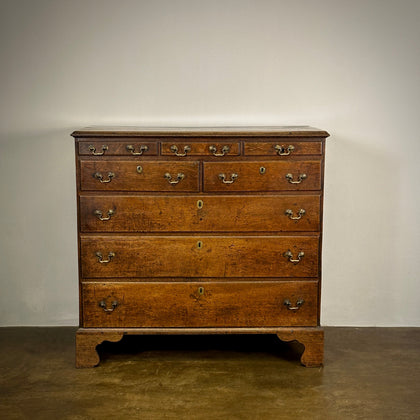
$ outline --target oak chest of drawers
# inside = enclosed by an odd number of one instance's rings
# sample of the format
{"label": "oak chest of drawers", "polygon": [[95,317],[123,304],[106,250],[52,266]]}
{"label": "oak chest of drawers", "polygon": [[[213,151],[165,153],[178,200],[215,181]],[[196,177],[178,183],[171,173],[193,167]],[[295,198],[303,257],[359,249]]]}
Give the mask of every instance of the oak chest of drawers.
{"label": "oak chest of drawers", "polygon": [[75,131],[78,215],[80,327],[76,334],[76,366],[89,367],[100,363],[95,347],[103,341],[118,341],[126,334],[276,334],[283,341],[299,340],[305,347],[300,361],[307,366],[320,366],[323,359],[323,331],[320,327],[320,290],[324,151],[327,132],[309,127],[246,127],[242,128],[92,128]]}

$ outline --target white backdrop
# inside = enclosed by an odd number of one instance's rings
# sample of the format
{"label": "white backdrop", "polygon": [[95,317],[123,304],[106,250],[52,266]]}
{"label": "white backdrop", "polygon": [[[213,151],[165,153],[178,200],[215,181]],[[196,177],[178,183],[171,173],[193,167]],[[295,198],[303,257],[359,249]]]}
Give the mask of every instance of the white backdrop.
{"label": "white backdrop", "polygon": [[387,326],[420,326],[419,283],[420,262],[419,131],[417,125],[420,115],[420,2],[416,0],[309,0],[305,1],[195,0],[114,0],[0,0],[0,325],[77,325],[78,312],[74,148],[70,133],[81,126],[102,124],[157,125],[276,125],[309,124],[332,133],[327,145],[322,298],[322,325]]}

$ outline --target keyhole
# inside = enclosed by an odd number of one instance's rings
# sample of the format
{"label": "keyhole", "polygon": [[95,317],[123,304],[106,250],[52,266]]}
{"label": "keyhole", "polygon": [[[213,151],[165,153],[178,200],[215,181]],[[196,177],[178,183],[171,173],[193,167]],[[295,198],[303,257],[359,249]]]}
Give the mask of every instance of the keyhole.
{"label": "keyhole", "polygon": [[142,173],[143,169],[142,166],[137,166],[137,168],[136,169],[139,174]]}
{"label": "keyhole", "polygon": [[199,295],[203,295],[204,293],[204,287],[199,287],[198,289],[198,293]]}
{"label": "keyhole", "polygon": [[203,245],[202,241],[198,241],[197,244],[197,248],[200,249],[201,249]]}
{"label": "keyhole", "polygon": [[203,207],[203,202],[202,200],[198,200],[197,203],[197,207],[198,209],[202,209]]}
{"label": "keyhole", "polygon": [[259,174],[264,174],[266,172],[266,168],[264,167],[260,167],[259,172],[261,173]]}

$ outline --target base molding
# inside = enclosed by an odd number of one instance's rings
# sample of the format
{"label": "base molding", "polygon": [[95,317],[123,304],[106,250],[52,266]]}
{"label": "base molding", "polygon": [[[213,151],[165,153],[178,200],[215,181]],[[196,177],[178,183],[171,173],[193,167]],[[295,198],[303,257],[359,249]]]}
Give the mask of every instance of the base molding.
{"label": "base molding", "polygon": [[100,357],[96,350],[97,346],[105,341],[117,342],[121,340],[124,335],[199,335],[222,334],[276,334],[281,341],[289,342],[292,341],[297,341],[304,345],[305,349],[301,357],[301,363],[307,367],[317,367],[322,366],[323,362],[324,334],[324,329],[317,327],[279,328],[270,327],[268,328],[79,328],[76,333],[76,368],[88,368],[96,366],[100,363]]}

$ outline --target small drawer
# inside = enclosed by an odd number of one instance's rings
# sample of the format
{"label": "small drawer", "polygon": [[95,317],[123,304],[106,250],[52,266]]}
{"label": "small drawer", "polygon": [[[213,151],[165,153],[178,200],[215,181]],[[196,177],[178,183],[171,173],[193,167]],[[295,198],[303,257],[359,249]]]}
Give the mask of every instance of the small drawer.
{"label": "small drawer", "polygon": [[240,147],[239,142],[221,142],[217,141],[209,142],[202,142],[186,141],[185,138],[182,142],[171,141],[169,142],[161,142],[161,154],[167,156],[176,156],[180,157],[191,156],[214,156],[218,157],[231,156],[236,156],[240,154]]}
{"label": "small drawer", "polygon": [[292,327],[317,325],[318,290],[318,281],[297,281],[295,282],[197,282],[161,283],[102,283],[96,282],[82,283],[83,327],[88,328],[119,327],[272,327],[286,326]]}
{"label": "small drawer", "polygon": [[307,141],[303,142],[295,141],[292,139],[286,139],[284,140],[278,139],[271,141],[256,142],[248,141],[244,142],[244,155],[249,156],[277,156],[282,157],[286,156],[309,155],[322,155],[322,141]]}
{"label": "small drawer", "polygon": [[142,196],[132,195],[128,196],[114,195],[95,195],[81,194],[80,199],[80,226],[82,232],[253,232],[300,231],[315,232],[320,230],[320,195],[225,195],[203,195],[199,196],[177,195],[168,196],[154,195]]}
{"label": "small drawer", "polygon": [[309,161],[305,160],[293,161],[289,160],[287,161],[259,161],[215,162],[204,162],[204,191],[273,191],[298,191],[303,190],[312,191],[321,189],[321,161],[317,160]]}
{"label": "small drawer", "polygon": [[121,156],[152,156],[157,155],[157,143],[148,141],[140,141],[137,139],[131,139],[129,138],[123,141],[107,140],[105,137],[104,139],[91,141],[80,141],[78,144],[78,151],[79,155],[108,156],[116,155]]}
{"label": "small drawer", "polygon": [[83,278],[164,277],[252,277],[256,278],[269,277],[318,277],[318,266],[319,236],[193,236],[93,236],[87,235],[80,238],[81,269]]}
{"label": "small drawer", "polygon": [[88,191],[138,191],[191,192],[197,192],[199,189],[199,166],[198,162],[176,162],[154,161],[146,161],[136,162],[132,160],[80,160],[80,168],[81,190]]}

